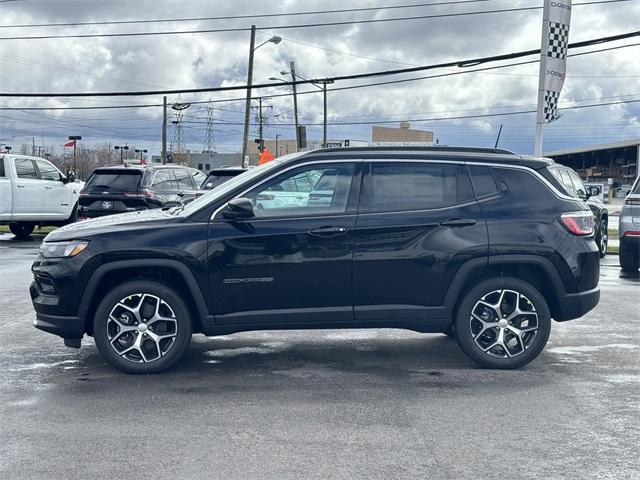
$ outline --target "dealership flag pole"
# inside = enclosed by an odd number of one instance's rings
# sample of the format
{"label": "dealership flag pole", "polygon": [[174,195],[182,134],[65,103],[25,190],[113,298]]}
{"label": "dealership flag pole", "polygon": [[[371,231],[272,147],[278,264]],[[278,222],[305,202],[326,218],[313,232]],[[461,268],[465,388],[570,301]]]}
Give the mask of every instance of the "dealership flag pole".
{"label": "dealership flag pole", "polygon": [[558,100],[563,87],[566,74],[566,61],[571,15],[571,0],[561,0],[557,1],[545,0],[544,3],[541,42],[540,72],[539,79],[535,147],[534,151],[536,156],[542,156],[543,130],[544,124],[557,120],[561,116],[558,112]]}

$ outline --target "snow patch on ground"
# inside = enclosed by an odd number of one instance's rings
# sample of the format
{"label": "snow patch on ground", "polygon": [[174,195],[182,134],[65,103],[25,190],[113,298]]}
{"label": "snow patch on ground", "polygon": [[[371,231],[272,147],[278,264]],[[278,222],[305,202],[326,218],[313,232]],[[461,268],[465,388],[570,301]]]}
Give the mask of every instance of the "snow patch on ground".
{"label": "snow patch on ground", "polygon": [[635,349],[640,348],[640,346],[632,344],[612,344],[608,345],[602,345],[598,346],[588,345],[578,346],[556,347],[547,350],[549,353],[561,355],[580,355],[597,352],[604,349]]}
{"label": "snow patch on ground", "polygon": [[351,331],[349,332],[345,332],[331,333],[326,335],[325,338],[331,340],[344,340],[348,341],[355,340],[366,340],[378,338],[379,334],[375,331]]}
{"label": "snow patch on ground", "polygon": [[283,350],[286,344],[283,342],[266,342],[257,347],[244,347],[214,350],[206,351],[205,354],[210,357],[231,357],[250,354],[268,354],[277,352]]}
{"label": "snow patch on ground", "polygon": [[78,360],[64,360],[64,361],[48,363],[38,363],[26,365],[11,369],[8,371],[25,371],[42,369],[51,368],[77,363],[80,361]]}
{"label": "snow patch on ground", "polygon": [[608,375],[604,377],[608,382],[620,384],[640,383],[640,374],[615,374],[613,375]]}

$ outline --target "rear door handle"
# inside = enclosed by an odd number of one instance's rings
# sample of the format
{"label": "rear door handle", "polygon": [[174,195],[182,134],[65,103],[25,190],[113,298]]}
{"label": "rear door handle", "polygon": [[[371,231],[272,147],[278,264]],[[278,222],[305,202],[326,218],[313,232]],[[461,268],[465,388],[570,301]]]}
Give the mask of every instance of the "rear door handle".
{"label": "rear door handle", "polygon": [[476,220],[474,219],[451,218],[440,223],[441,226],[448,227],[457,227],[472,226],[476,224]]}
{"label": "rear door handle", "polygon": [[17,188],[26,188],[25,185],[19,185],[18,183]]}
{"label": "rear door handle", "polygon": [[345,227],[321,227],[316,229],[309,232],[311,235],[324,237],[340,235],[347,233],[349,229]]}
{"label": "rear door handle", "polygon": [[45,186],[45,189],[50,190],[54,188],[50,186]]}

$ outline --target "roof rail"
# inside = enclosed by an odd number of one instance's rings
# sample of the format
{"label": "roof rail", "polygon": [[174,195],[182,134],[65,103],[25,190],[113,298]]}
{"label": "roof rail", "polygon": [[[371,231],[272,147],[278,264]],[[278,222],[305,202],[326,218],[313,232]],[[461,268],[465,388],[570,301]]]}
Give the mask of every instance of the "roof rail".
{"label": "roof rail", "polygon": [[[391,146],[346,147],[351,151],[357,150],[364,151],[378,150],[381,149],[401,151],[411,151],[422,152],[426,151],[435,152],[441,151],[442,152],[479,153],[490,154],[500,154],[515,155],[515,152],[499,148],[469,147],[433,146]],[[343,151],[346,149],[344,148],[335,148],[321,149],[324,151]]]}

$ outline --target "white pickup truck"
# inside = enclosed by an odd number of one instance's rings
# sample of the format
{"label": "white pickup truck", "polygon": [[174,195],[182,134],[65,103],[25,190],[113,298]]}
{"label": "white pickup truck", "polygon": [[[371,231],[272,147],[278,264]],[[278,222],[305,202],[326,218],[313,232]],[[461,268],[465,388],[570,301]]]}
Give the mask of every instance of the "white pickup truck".
{"label": "white pickup truck", "polygon": [[50,162],[41,158],[20,155],[0,154],[0,225],[9,225],[10,230],[16,237],[21,239],[26,238],[32,233],[36,225],[45,226],[60,226],[77,220],[77,206],[80,192],[83,186],[82,182],[72,182]]}

